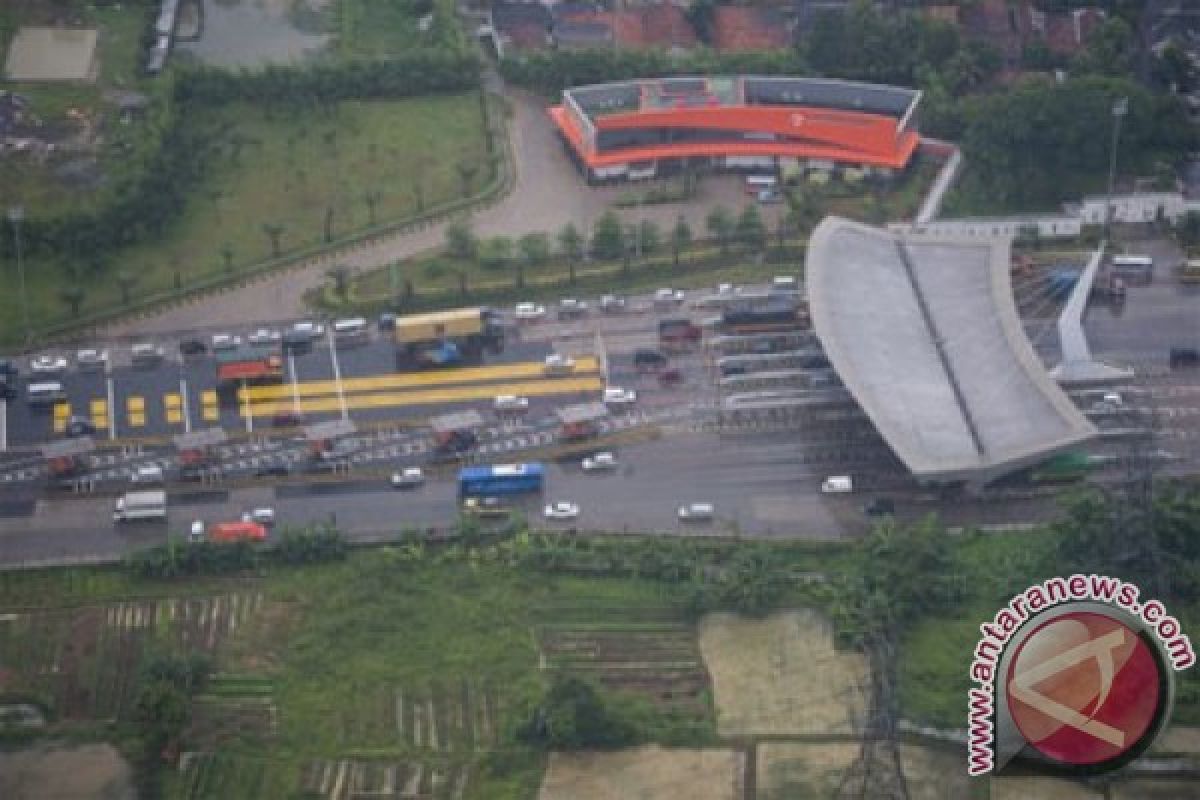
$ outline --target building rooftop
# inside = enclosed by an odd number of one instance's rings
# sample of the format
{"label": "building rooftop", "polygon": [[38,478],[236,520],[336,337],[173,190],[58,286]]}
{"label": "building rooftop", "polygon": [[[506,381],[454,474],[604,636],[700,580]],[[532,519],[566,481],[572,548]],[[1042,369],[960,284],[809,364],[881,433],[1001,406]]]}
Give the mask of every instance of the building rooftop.
{"label": "building rooftop", "polygon": [[1095,429],[1049,376],[1024,334],[1011,293],[1008,244],[1003,241],[970,241],[897,235],[832,216],[815,228],[808,250],[806,274],[814,328],[840,378],[896,454],[919,479],[983,482],[1039,461],[1095,436]]}
{"label": "building rooftop", "polygon": [[53,81],[94,81],[96,77],[96,59],[97,31],[93,29],[22,27],[10,41],[6,64],[7,80],[32,82]]}
{"label": "building rooftop", "polygon": [[714,48],[721,51],[747,51],[790,48],[792,42],[792,31],[783,15],[778,9],[746,6],[718,5],[713,9],[712,36]]}

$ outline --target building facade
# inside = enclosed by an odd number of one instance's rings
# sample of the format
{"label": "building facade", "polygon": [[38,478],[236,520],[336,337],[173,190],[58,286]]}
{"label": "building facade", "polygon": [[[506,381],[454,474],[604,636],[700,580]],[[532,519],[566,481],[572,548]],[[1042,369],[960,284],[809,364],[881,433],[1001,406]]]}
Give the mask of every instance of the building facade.
{"label": "building facade", "polygon": [[667,78],[583,86],[564,91],[562,103],[550,109],[550,116],[574,161],[590,182],[632,180],[669,174],[686,167],[783,172],[840,165],[886,174],[905,169],[919,145],[916,114],[921,92],[910,89],[827,79],[749,76]]}

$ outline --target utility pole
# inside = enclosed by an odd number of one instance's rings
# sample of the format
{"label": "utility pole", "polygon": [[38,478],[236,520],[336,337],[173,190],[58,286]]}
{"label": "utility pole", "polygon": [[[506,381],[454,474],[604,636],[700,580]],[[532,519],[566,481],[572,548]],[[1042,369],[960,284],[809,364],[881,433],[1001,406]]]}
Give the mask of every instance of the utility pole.
{"label": "utility pole", "polygon": [[30,324],[25,272],[23,260],[20,231],[20,223],[24,220],[25,211],[22,205],[13,205],[8,208],[7,215],[13,229],[15,248],[16,262],[18,271],[20,297],[25,345],[32,344],[32,333]]}

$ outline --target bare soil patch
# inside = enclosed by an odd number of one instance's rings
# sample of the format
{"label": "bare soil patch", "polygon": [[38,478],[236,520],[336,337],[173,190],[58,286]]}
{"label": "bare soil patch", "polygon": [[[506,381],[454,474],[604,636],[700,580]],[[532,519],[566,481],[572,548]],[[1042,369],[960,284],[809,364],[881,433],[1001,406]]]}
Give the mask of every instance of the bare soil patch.
{"label": "bare soil patch", "polygon": [[[993,777],[990,782],[990,800],[1100,800],[1104,795],[1080,784],[1062,779],[1034,777]],[[1133,795],[1140,798],[1145,795]]]}
{"label": "bare soil patch", "polygon": [[785,734],[852,734],[861,728],[867,667],[861,654],[834,649],[831,626],[825,618],[811,610],[794,610],[775,614],[763,619],[750,619],[727,613],[708,614],[700,623],[700,649],[713,682],[719,734],[726,736]]}
{"label": "bare soil patch", "polygon": [[637,798],[652,798],[656,800],[740,800],[744,769],[742,753],[736,751],[711,749],[668,749],[653,746],[612,752],[552,753],[537,800],[631,800]]}
{"label": "bare soil patch", "polygon": [[118,800],[135,800],[136,794],[133,788],[130,769],[115,748],[106,744],[92,744],[75,747],[39,747],[13,752],[0,752],[0,796],[9,800]]}

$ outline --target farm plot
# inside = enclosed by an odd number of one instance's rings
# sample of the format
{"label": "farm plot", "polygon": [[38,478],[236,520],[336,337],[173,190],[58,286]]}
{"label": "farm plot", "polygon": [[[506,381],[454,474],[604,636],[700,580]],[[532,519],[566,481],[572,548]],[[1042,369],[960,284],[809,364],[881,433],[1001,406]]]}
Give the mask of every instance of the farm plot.
{"label": "farm plot", "polygon": [[646,609],[560,609],[552,612],[535,627],[542,668],[567,671],[592,678],[607,688],[639,693],[658,705],[709,716],[710,712],[705,698],[710,681],[701,658],[694,627],[681,618],[676,610],[668,608]]}
{"label": "farm plot", "polygon": [[230,741],[241,738],[261,739],[273,737],[278,733],[278,711],[274,698],[274,686],[271,680],[260,676],[220,673],[211,677],[204,692],[193,699],[192,716],[185,737],[188,747],[195,750],[212,750]]}
{"label": "farm plot", "polygon": [[743,793],[745,762],[742,751],[714,749],[666,749],[655,746],[608,752],[552,753],[537,800],[628,800],[632,798],[652,798],[658,800],[740,800]]}
{"label": "farm plot", "polygon": [[[848,769],[860,754],[860,743],[848,742],[769,742],[760,744],[758,749],[757,796],[754,800],[796,800],[836,796]],[[900,750],[906,785],[911,800],[940,800],[947,797],[969,797],[971,790],[960,752],[912,745],[901,745]]]}
{"label": "farm plot", "polygon": [[822,734],[852,734],[861,729],[865,701],[863,690],[867,683],[865,659],[860,654],[835,650],[829,621],[811,610],[794,610],[775,614],[763,619],[749,619],[726,613],[707,614],[699,626],[699,645],[714,685],[718,732],[724,736]]}
{"label": "farm plot", "polygon": [[164,635],[187,649],[211,652],[261,606],[262,598],[258,593],[235,593],[211,596],[156,598],[100,605],[0,615],[0,690],[29,691],[44,697],[63,719],[109,719],[121,717],[131,700],[146,643]]}
{"label": "farm plot", "polygon": [[288,762],[246,757],[221,753],[213,754],[190,753],[180,767],[182,772],[179,791],[170,795],[188,800],[259,800],[263,798],[278,798],[294,796],[299,779],[299,770]]}
{"label": "farm plot", "polygon": [[325,800],[350,800],[369,797],[394,798],[420,798],[424,800],[461,800],[467,788],[470,775],[470,765],[465,763],[432,763],[403,761],[321,760],[310,763],[303,772],[302,789],[305,796],[321,797]]}

